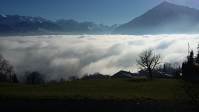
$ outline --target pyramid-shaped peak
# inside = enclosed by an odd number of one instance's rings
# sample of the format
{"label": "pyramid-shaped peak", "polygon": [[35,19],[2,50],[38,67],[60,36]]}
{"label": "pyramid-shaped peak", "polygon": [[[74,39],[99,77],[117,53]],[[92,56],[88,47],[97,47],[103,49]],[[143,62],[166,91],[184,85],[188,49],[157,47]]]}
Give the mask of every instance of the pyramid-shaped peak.
{"label": "pyramid-shaped peak", "polygon": [[176,4],[166,1],[163,1],[163,2],[158,5],[161,6],[165,6],[176,5]]}
{"label": "pyramid-shaped peak", "polygon": [[164,1],[160,4],[171,4],[173,3],[166,1]]}
{"label": "pyramid-shaped peak", "polygon": [[[175,10],[176,12],[176,10],[180,11],[185,10],[189,10],[191,9],[189,7],[181,5],[176,4],[171,2],[165,1],[161,3],[160,4],[153,8],[151,9],[154,10],[160,10],[164,11],[169,10]],[[188,7],[189,9],[187,9]]]}

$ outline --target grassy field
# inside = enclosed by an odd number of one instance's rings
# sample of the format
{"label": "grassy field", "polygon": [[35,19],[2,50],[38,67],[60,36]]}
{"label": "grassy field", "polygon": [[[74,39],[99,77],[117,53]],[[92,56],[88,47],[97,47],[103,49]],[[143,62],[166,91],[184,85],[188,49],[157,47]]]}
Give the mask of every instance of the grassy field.
{"label": "grassy field", "polygon": [[1,100],[12,99],[18,99],[41,100],[65,100],[70,99],[77,100],[81,99],[102,100],[127,100],[140,101],[138,100],[145,101],[166,101],[177,102],[186,101],[187,97],[184,91],[183,86],[183,81],[179,80],[163,79],[158,79],[150,81],[151,80],[135,80],[115,79],[110,79],[106,80],[85,80],[69,81],[64,83],[56,84],[35,85],[15,84],[0,84],[0,98]]}

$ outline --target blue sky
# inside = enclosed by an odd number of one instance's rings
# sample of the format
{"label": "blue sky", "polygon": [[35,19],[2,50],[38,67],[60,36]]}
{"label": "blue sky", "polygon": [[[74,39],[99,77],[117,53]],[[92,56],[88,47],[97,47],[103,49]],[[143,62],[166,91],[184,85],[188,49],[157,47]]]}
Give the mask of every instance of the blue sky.
{"label": "blue sky", "polygon": [[[117,23],[117,24],[121,24],[129,21],[135,17],[140,15],[144,13],[146,11],[159,4],[165,0],[0,0],[0,13],[3,14],[16,14],[28,16],[40,16],[49,19],[53,20],[62,19],[74,19],[80,21],[92,21],[98,23],[106,24],[111,25]],[[199,0],[167,0],[168,1],[178,4],[185,5],[191,7],[198,8],[199,10]]]}

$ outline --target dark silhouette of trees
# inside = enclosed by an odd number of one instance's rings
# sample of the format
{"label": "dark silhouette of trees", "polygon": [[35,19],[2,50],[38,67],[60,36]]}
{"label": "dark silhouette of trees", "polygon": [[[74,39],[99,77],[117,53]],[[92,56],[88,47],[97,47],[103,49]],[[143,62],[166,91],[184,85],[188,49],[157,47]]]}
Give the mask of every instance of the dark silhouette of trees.
{"label": "dark silhouette of trees", "polygon": [[17,83],[19,83],[19,81],[16,74],[15,73],[12,77],[12,82]]}
{"label": "dark silhouette of trees", "polygon": [[190,64],[194,64],[194,54],[193,49],[190,53],[190,55],[188,57],[188,63]]}
{"label": "dark silhouette of trees", "polygon": [[162,66],[156,70],[160,72],[161,72],[161,73],[171,77],[173,78],[180,79],[181,78],[180,73],[181,75],[181,65],[180,65],[176,63],[164,63],[163,66]]}
{"label": "dark silhouette of trees", "polygon": [[0,53],[0,82],[18,82],[18,80],[15,72],[12,65],[10,65],[10,64]]}
{"label": "dark silhouette of trees", "polygon": [[35,71],[36,72],[26,72],[25,75],[25,82],[28,84],[41,84],[45,82],[44,79],[44,75],[40,73]]}
{"label": "dark silhouette of trees", "polygon": [[153,78],[152,74],[155,69],[160,63],[160,55],[156,55],[153,51],[154,50],[149,49],[144,51],[139,55],[139,59],[137,61],[138,65],[142,68],[140,69],[147,70],[148,73],[151,80]]}
{"label": "dark silhouette of trees", "polygon": [[199,43],[197,49],[197,50],[196,63],[199,64]]}
{"label": "dark silhouette of trees", "polygon": [[68,80],[73,81],[73,80],[77,80],[80,79],[76,76],[70,76],[68,79]]}
{"label": "dark silhouette of trees", "polygon": [[187,59],[182,65],[182,76],[183,80],[187,81],[185,82],[183,87],[184,87],[185,92],[190,99],[191,102],[196,105],[199,105],[199,93],[198,89],[199,73],[199,45],[198,47],[198,51],[196,57],[194,57],[194,53],[192,50],[190,53],[187,57]]}
{"label": "dark silhouette of trees", "polygon": [[194,53],[192,50],[189,55],[187,57],[187,61],[185,61],[182,65],[182,69],[183,79],[186,80],[192,81],[197,80],[199,80],[199,64],[197,62],[197,58],[199,57],[194,58]]}

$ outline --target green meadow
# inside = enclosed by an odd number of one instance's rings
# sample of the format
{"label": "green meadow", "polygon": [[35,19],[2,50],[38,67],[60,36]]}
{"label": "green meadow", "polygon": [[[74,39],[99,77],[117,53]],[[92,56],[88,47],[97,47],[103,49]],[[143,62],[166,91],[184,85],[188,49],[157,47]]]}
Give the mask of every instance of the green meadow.
{"label": "green meadow", "polygon": [[62,83],[52,83],[40,85],[13,84],[1,83],[0,86],[0,99],[3,100],[11,99],[15,99],[42,100],[65,100],[69,99],[76,100],[88,99],[95,100],[117,100],[148,101],[160,101],[179,102],[183,102],[188,100],[188,98],[185,92],[183,87],[184,85],[184,81],[180,80],[168,79],[159,79],[149,80],[139,79],[135,80],[125,79],[108,79],[106,80],[81,80],[69,81]]}

